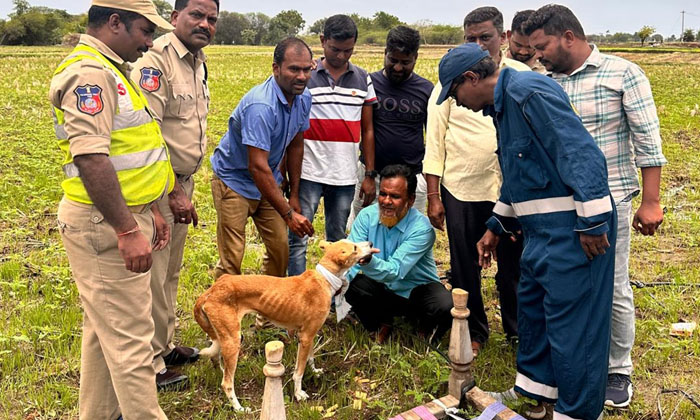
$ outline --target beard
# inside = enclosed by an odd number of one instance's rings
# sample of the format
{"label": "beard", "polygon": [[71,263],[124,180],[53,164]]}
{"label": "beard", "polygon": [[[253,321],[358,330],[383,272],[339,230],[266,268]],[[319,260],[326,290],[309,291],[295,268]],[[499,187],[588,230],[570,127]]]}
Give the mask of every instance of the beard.
{"label": "beard", "polygon": [[401,210],[392,216],[383,216],[380,210],[380,223],[388,228],[392,228],[402,220],[406,215],[410,207],[406,206]]}

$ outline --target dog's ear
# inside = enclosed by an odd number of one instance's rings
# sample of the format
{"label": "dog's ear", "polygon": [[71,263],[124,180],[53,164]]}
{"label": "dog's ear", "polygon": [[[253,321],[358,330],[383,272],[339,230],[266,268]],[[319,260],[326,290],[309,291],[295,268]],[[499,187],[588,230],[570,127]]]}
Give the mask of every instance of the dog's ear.
{"label": "dog's ear", "polygon": [[325,251],[327,246],[331,244],[325,240],[321,240],[319,243],[319,246],[321,250]]}

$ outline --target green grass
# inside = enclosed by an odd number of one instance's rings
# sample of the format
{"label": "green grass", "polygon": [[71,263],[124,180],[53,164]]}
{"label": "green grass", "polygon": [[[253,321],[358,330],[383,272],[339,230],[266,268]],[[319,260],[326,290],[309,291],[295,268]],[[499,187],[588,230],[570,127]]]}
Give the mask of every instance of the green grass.
{"label": "green grass", "polygon": [[[56,207],[61,195],[60,154],[54,137],[47,95],[51,73],[69,49],[59,48],[4,48],[0,48],[0,83],[4,90],[0,98],[0,225],[0,418],[17,419],[77,418],[81,311],[77,293],[55,224]],[[634,281],[672,281],[679,286],[634,289],[638,315],[634,363],[635,398],[629,410],[607,413],[614,419],[656,419],[656,398],[662,388],[679,388],[700,397],[700,330],[692,338],[680,339],[669,336],[670,324],[682,320],[700,321],[700,289],[680,284],[699,284],[700,266],[700,115],[691,116],[692,108],[700,102],[700,71],[695,54],[674,54],[630,54],[649,75],[660,112],[664,149],[669,164],[663,171],[662,202],[669,211],[658,235],[650,238],[633,235],[630,271]],[[291,402],[291,374],[297,345],[293,341],[286,346],[283,362],[287,369],[284,378],[289,419],[320,419],[325,415],[340,419],[386,418],[446,393],[445,381],[450,372],[444,359],[401,327],[386,346],[376,346],[360,326],[345,322],[338,325],[328,322],[317,339],[322,347],[315,361],[326,372],[316,378],[308,372],[303,382],[312,399],[303,403]],[[236,378],[236,391],[243,404],[255,410],[249,415],[234,414],[220,388],[221,372],[204,361],[183,369],[192,382],[186,391],[160,394],[160,403],[170,419],[201,419],[258,418],[263,386],[264,342],[280,338],[278,330],[258,332],[246,327],[244,345]],[[215,216],[209,186],[211,171],[208,161],[196,176],[195,200],[202,224],[188,238],[178,303],[181,326],[177,333],[179,342],[203,347],[206,338],[192,318],[191,309],[196,298],[212,283],[211,274],[216,261]],[[208,49],[210,82],[213,97],[209,122],[209,154],[225,131],[228,117],[244,93],[270,75],[272,49],[252,47],[213,47]],[[512,385],[515,372],[515,351],[506,343],[498,318],[492,269],[485,273],[484,296],[493,336],[473,366],[478,385],[485,389],[504,389]],[[668,394],[660,399],[667,417],[679,402],[675,419],[700,419],[700,411],[678,395]],[[259,272],[263,251],[254,227],[248,226],[249,241],[243,268],[247,273]],[[438,61],[446,47],[424,48],[415,71],[434,81]],[[381,47],[358,48],[353,61],[371,71],[381,68]],[[446,237],[440,233],[435,254],[442,271],[449,266]],[[351,408],[355,391],[367,392],[362,411]],[[308,264],[316,264],[321,252],[312,244]],[[316,231],[322,232],[323,220],[315,220]],[[448,352],[444,341],[439,350]]]}

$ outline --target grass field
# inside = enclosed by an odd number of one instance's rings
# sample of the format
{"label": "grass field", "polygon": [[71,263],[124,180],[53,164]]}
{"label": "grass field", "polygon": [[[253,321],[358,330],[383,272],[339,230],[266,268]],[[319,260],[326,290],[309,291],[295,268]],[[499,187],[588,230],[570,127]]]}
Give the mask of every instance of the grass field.
{"label": "grass field", "polygon": [[[77,417],[81,312],[77,293],[56,227],[56,208],[61,195],[60,155],[53,132],[47,93],[52,71],[69,50],[62,48],[0,48],[0,180],[0,419],[48,419]],[[665,418],[700,419],[700,410],[678,394],[660,394],[662,389],[680,389],[700,399],[700,330],[688,339],[669,336],[670,324],[683,320],[700,322],[700,144],[700,54],[673,52],[647,55],[628,51],[620,54],[640,64],[649,75],[659,109],[665,153],[670,163],[663,171],[662,201],[668,212],[658,235],[650,238],[632,235],[631,278],[639,282],[671,282],[670,286],[635,288],[637,311],[637,339],[633,354],[635,397],[629,410],[606,412],[613,419],[659,419],[657,404],[662,408]],[[297,344],[287,344],[284,360],[288,419],[368,419],[389,417],[413,406],[445,394],[449,370],[442,356],[401,328],[384,347],[374,344],[360,326],[346,323],[325,325],[318,339],[317,365],[326,372],[317,378],[308,373],[303,383],[312,398],[304,403],[291,402],[291,369]],[[258,418],[263,386],[264,342],[281,337],[278,330],[247,330],[236,379],[236,391],[244,406],[254,409],[250,415],[234,414],[220,388],[221,372],[203,361],[183,370],[191,379],[187,390],[160,394],[161,405],[170,419],[201,419]],[[195,200],[202,224],[188,238],[179,296],[180,329],[177,334],[180,342],[203,347],[206,337],[190,316],[194,300],[212,283],[211,272],[216,261],[215,218],[209,186],[211,171],[208,162],[196,176]],[[228,116],[245,92],[271,74],[271,48],[215,47],[208,49],[210,82],[213,97],[209,121],[210,154],[225,130]],[[485,273],[484,292],[493,336],[473,366],[478,385],[485,389],[505,389],[513,383],[515,350],[507,344],[500,325],[492,270]],[[430,80],[437,80],[437,63],[445,47],[422,50],[416,71]],[[262,246],[251,226],[243,271],[258,273],[262,258]],[[352,62],[373,71],[381,67],[382,49],[359,48]],[[445,236],[440,234],[435,255],[444,271],[449,265]],[[352,409],[356,391],[367,392],[361,409]],[[320,254],[316,246],[311,244],[309,263],[315,265]],[[316,231],[322,232],[322,220],[315,221]],[[446,340],[439,348],[446,354]]]}

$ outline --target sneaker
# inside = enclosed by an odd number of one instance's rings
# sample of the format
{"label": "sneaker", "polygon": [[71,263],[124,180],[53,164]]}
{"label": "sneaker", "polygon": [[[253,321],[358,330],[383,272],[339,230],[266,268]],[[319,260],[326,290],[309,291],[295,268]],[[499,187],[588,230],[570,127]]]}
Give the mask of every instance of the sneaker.
{"label": "sneaker", "polygon": [[524,415],[527,418],[533,420],[539,420],[544,419],[547,414],[547,409],[543,403],[539,403],[538,405],[527,404],[525,408]]}
{"label": "sneaker", "polygon": [[199,349],[192,347],[180,346],[176,346],[172,351],[165,356],[162,356],[166,366],[179,366],[197,361],[199,357]]}
{"label": "sneaker", "polygon": [[633,388],[629,375],[619,374],[609,374],[608,377],[605,398],[605,406],[616,408],[625,408],[629,406],[633,393]]}
{"label": "sneaker", "polygon": [[166,391],[179,390],[186,386],[188,382],[187,376],[176,371],[165,368],[156,374],[156,383],[158,391]]}
{"label": "sneaker", "polygon": [[487,392],[485,393],[498,402],[510,402],[515,401],[519,399],[519,395],[515,391],[513,387],[503,392]]}

